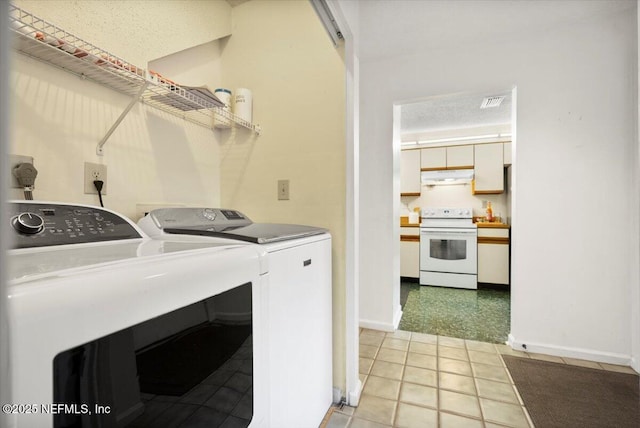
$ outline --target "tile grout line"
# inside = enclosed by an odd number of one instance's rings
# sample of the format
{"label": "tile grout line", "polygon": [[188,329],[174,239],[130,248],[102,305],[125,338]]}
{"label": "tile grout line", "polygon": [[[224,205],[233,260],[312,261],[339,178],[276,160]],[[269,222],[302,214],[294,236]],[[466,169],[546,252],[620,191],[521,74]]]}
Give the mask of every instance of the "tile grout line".
{"label": "tile grout line", "polygon": [[404,377],[407,366],[407,364],[411,342],[412,333],[409,333],[409,337],[408,341],[403,365],[402,372],[398,394],[394,411],[394,415],[392,419],[392,427],[397,426],[397,421],[399,412],[400,400],[401,395],[404,388]]}
{"label": "tile grout line", "polygon": [[475,391],[475,395],[480,413],[481,422],[483,426],[486,426],[486,423],[483,410],[480,401],[479,393],[476,382],[476,378],[473,366],[471,365],[471,361],[468,349],[468,344],[465,339],[464,343],[466,352],[467,352],[467,356],[469,359],[469,365],[471,368],[472,375],[472,379],[474,380],[473,384]]}

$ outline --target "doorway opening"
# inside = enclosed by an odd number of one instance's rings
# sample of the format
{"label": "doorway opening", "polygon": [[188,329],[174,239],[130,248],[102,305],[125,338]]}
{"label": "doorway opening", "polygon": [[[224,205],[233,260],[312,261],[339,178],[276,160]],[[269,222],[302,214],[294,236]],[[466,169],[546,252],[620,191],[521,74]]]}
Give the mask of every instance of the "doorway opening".
{"label": "doorway opening", "polygon": [[[506,343],[510,330],[511,285],[510,276],[511,254],[512,183],[513,155],[515,144],[515,114],[516,92],[516,88],[478,92],[448,94],[400,103],[394,110],[394,135],[399,136],[400,160],[400,190],[398,212],[401,221],[400,244],[400,302],[403,314],[398,329],[403,330],[496,343]],[[456,252],[456,259],[428,261],[444,253],[438,249],[462,244],[455,238],[433,240],[426,232],[433,224],[431,217],[443,209],[454,209],[464,217],[464,227],[477,230],[477,238],[467,240],[468,252]],[[478,270],[465,273],[464,286],[460,286],[460,275],[455,267],[462,264],[461,257],[466,265],[474,264]],[[468,177],[471,171],[472,180],[434,180],[434,173],[449,177]],[[433,265],[439,266],[437,274],[433,272]],[[453,174],[454,170],[467,172],[463,174]]]}

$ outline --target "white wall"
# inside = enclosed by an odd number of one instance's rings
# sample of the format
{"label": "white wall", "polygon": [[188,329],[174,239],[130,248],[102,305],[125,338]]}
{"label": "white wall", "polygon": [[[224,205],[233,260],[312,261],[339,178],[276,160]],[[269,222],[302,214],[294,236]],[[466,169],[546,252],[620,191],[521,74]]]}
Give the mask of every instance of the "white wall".
{"label": "white wall", "polygon": [[[104,146],[104,157],[96,156],[96,145],[130,102],[129,97],[84,80],[14,52],[14,64],[11,71],[10,82],[14,130],[10,140],[10,153],[32,156],[39,172],[34,193],[36,199],[98,205],[97,195],[85,195],[83,185],[84,161],[107,164],[107,193],[104,198],[105,206],[135,219],[140,215],[139,204],[172,204],[220,206],[220,156],[217,132],[191,123],[139,103],[132,109]],[[170,56],[165,56],[152,63],[158,70],[179,83],[215,87],[220,83],[219,47],[217,42],[210,41]],[[108,25],[111,18],[113,27],[122,29],[116,15],[105,14],[103,2],[82,2],[82,7],[70,14],[78,19],[72,23],[79,35],[92,34],[93,22],[99,15],[102,25]],[[112,52],[135,44],[139,37],[145,39],[157,33],[161,38],[170,29],[158,27],[150,29],[143,25],[109,33],[100,35],[105,44],[100,47]],[[71,6],[66,2],[35,2],[25,1],[18,4],[32,13],[57,24],[56,18],[63,18],[52,4],[60,3],[62,10]],[[210,33],[208,21],[201,27],[201,8],[184,8],[180,14],[194,19],[190,29],[194,36],[183,40],[201,40],[201,34]],[[148,11],[149,2],[127,2],[125,9],[133,16],[144,16]],[[175,2],[156,2],[152,11],[161,15],[175,14]],[[141,51],[131,52],[135,56],[142,57],[155,50],[151,45]],[[10,198],[22,199],[20,189],[11,189]],[[33,5],[38,11],[26,8]]]}
{"label": "white wall", "polygon": [[482,195],[474,195],[471,193],[470,184],[458,185],[421,186],[421,193],[420,197],[402,196],[400,200],[400,216],[407,216],[409,212],[413,212],[415,208],[423,209],[441,207],[459,207],[472,208],[474,216],[486,216],[486,206],[482,203],[487,201],[491,202],[493,212],[494,216],[501,216],[504,220],[510,217],[508,203],[508,188],[505,187],[505,192],[500,194]]}
{"label": "white wall", "polygon": [[[361,140],[366,142],[361,151],[361,218],[367,233],[361,236],[361,319],[392,325],[394,295],[398,281],[391,262],[396,241],[393,182],[392,105],[399,100],[461,92],[518,86],[513,199],[512,332],[514,344],[527,343],[530,350],[626,363],[631,359],[631,296],[639,286],[638,269],[639,251],[637,230],[639,217],[637,181],[631,179],[637,173],[636,98],[637,37],[636,15],[618,11],[615,15],[569,23],[533,35],[515,34],[501,42],[437,49],[416,55],[361,62]],[[509,4],[513,13],[518,3]]]}

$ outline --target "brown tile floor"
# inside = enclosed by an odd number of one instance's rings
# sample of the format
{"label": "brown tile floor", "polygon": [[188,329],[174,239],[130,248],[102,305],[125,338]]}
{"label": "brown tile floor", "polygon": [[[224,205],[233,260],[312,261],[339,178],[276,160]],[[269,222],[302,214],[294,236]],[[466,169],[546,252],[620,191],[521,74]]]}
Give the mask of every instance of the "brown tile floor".
{"label": "brown tile floor", "polygon": [[349,407],[334,407],[330,409],[321,427],[326,428],[361,428],[410,427],[423,428],[432,427],[455,428],[533,427],[528,414],[500,355],[500,353],[614,371],[635,373],[631,368],[587,361],[514,351],[509,346],[403,331],[392,333],[363,329],[360,335],[360,376],[363,386],[360,402],[357,408]]}

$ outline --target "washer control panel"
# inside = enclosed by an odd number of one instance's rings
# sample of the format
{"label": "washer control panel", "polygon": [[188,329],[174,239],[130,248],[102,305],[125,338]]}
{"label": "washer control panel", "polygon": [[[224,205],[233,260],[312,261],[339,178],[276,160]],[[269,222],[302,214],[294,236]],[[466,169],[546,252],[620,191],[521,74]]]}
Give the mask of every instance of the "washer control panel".
{"label": "washer control panel", "polygon": [[140,233],[124,218],[112,212],[100,208],[83,206],[34,202],[9,202],[10,223],[14,236],[12,248],[26,248],[116,240],[141,238]]}
{"label": "washer control panel", "polygon": [[[252,224],[251,220],[241,212],[229,209],[213,208],[207,208],[176,207],[168,208],[156,209],[152,211],[144,218],[140,220],[139,225],[143,225],[161,230],[166,228],[189,227],[240,227]],[[141,229],[148,231],[144,226]]]}

